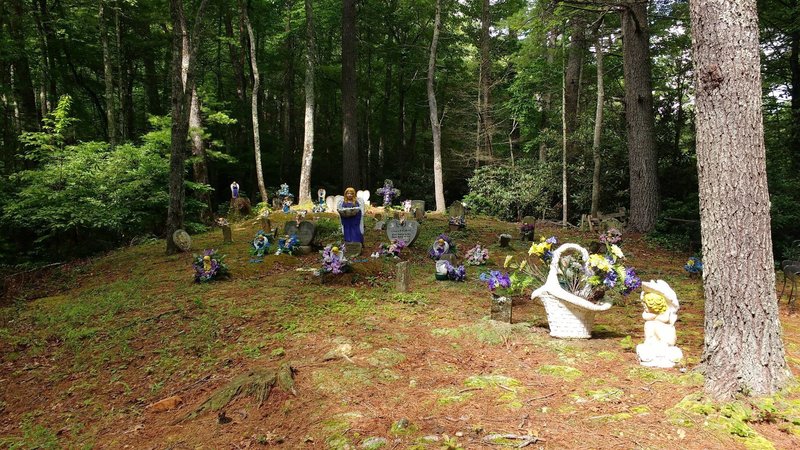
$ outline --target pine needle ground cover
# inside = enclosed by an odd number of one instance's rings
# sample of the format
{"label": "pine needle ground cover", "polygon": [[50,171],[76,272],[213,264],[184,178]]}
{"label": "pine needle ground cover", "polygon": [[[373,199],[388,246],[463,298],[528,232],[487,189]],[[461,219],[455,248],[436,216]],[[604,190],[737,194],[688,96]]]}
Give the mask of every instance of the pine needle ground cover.
{"label": "pine needle ground cover", "polygon": [[[489,322],[489,297],[478,277],[483,268],[468,267],[466,283],[436,282],[426,246],[447,227],[447,217],[433,217],[424,221],[418,241],[401,256],[411,264],[410,293],[395,293],[394,260],[380,259],[357,263],[348,277],[324,284],[307,269],[320,267],[319,256],[268,256],[263,263],[250,263],[248,240],[259,228],[255,222],[234,223],[234,244],[223,246],[218,232],[194,236],[194,249],[215,248],[227,256],[231,279],[212,283],[193,283],[192,253],[163,257],[163,242],[146,243],[62,268],[59,275],[30,280],[2,303],[0,314],[0,445],[11,448],[251,448],[278,444],[284,448],[498,448],[522,445],[555,448],[797,448],[800,444],[800,392],[793,388],[771,398],[714,405],[702,399],[703,376],[691,370],[698,364],[703,342],[703,302],[701,281],[683,271],[688,255],[659,249],[636,236],[625,236],[625,252],[643,280],[665,279],[681,299],[677,341],[686,356],[686,370],[653,370],[639,366],[632,348],[643,340],[641,309],[636,298],[622,299],[608,312],[597,316],[592,340],[550,339],[543,307],[526,297],[514,298],[513,324]],[[513,240],[511,249],[499,249],[497,234],[517,232],[515,224],[471,217],[468,228],[449,234],[465,250],[479,243],[490,249],[489,267],[500,268],[507,253],[527,251],[527,245]],[[784,297],[781,317],[791,369],[800,370],[800,319],[789,315]],[[598,238],[594,234],[543,227],[536,234],[557,235],[560,241],[589,245]],[[364,254],[387,239],[383,232],[369,231]]]}

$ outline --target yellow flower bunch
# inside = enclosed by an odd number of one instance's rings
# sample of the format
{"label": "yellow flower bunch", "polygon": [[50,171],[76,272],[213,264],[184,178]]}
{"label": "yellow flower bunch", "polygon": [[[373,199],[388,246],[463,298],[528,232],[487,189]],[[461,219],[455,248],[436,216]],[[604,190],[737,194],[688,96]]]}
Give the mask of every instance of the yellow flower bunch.
{"label": "yellow flower bunch", "polygon": [[551,250],[553,245],[551,242],[547,242],[546,238],[542,236],[540,239],[540,242],[532,244],[528,252],[529,255],[533,255],[540,256],[544,255],[546,252]]}
{"label": "yellow flower bunch", "polygon": [[610,271],[612,267],[610,262],[603,255],[597,254],[592,254],[589,258],[589,263],[590,267],[598,269],[602,271]]}
{"label": "yellow flower bunch", "polygon": [[667,310],[667,301],[665,297],[656,293],[650,292],[644,295],[642,300],[647,309],[651,312],[655,314],[661,314]]}

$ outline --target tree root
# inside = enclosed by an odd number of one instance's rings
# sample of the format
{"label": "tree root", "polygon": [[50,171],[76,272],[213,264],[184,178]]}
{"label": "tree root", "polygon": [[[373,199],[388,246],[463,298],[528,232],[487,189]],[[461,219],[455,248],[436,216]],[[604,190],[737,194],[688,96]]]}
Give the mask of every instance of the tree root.
{"label": "tree root", "polygon": [[288,364],[282,364],[278,370],[254,370],[235,378],[226,385],[218,389],[205,401],[177,421],[179,423],[193,419],[207,411],[219,411],[235,399],[241,396],[246,396],[255,399],[259,407],[267,400],[275,384],[285,391],[297,395],[294,387],[293,370]]}

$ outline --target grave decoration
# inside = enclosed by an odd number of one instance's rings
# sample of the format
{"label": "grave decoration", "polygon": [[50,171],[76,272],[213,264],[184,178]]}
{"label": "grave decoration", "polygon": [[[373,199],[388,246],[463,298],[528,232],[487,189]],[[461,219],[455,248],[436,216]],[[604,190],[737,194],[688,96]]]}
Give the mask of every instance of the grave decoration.
{"label": "grave decoration", "polygon": [[173,233],[172,237],[175,244],[180,250],[184,252],[188,252],[191,248],[191,243],[192,241],[190,236],[185,230],[179,229]]}
{"label": "grave decoration", "polygon": [[506,248],[510,247],[512,236],[509,234],[504,233],[499,235],[499,243],[500,247]]}
{"label": "grave decoration", "polygon": [[371,194],[369,190],[360,190],[356,192],[356,197],[362,201],[366,207],[370,207],[370,203],[369,199]]}
{"label": "grave decoration", "polygon": [[684,270],[691,276],[695,276],[701,274],[703,270],[703,264],[701,259],[697,257],[693,256],[689,258],[684,266]]}
{"label": "grave decoration", "polygon": [[340,249],[339,246],[327,245],[321,253],[322,255],[322,266],[320,270],[320,275],[329,274],[339,274],[347,272],[350,270],[349,263],[345,256],[345,248],[344,244]]}
{"label": "grave decoration", "polygon": [[195,273],[194,282],[207,282],[223,278],[229,276],[229,271],[227,266],[224,261],[225,256],[219,254],[215,249],[207,249],[200,255],[194,255],[193,262],[193,266]]}
{"label": "grave decoration", "polygon": [[621,245],[622,239],[622,233],[616,228],[610,228],[604,233],[599,236],[599,241],[604,244],[611,245]]}
{"label": "grave decoration", "polygon": [[412,211],[412,201],[408,199],[402,202],[403,211],[407,213],[411,213]]}
{"label": "grave decoration", "polygon": [[480,274],[480,280],[485,282],[491,294],[490,319],[507,323],[511,323],[512,315],[512,300],[511,295],[521,292],[526,286],[524,277],[520,277],[515,273],[511,274],[495,270]]}
{"label": "grave decoration", "polygon": [[484,248],[478,243],[476,246],[468,250],[465,255],[466,261],[468,265],[478,266],[483,265],[487,262],[489,257],[489,253],[488,249]]}
{"label": "grave decoration", "polygon": [[459,201],[454,201],[449,208],[449,219],[448,223],[451,231],[459,230],[465,228],[466,224],[465,213],[465,209],[463,203]]}
{"label": "grave decoration", "polygon": [[406,243],[401,239],[393,239],[389,244],[383,243],[379,244],[377,250],[370,256],[374,258],[384,257],[399,258],[401,250],[406,247]]}
{"label": "grave decoration", "polygon": [[223,243],[226,244],[232,243],[232,231],[228,220],[222,217],[216,219],[215,224],[222,230],[223,236]]}
{"label": "grave decoration", "polygon": [[681,349],[676,346],[676,330],[674,325],[677,319],[677,312],[679,308],[679,303],[676,294],[664,280],[651,281],[642,283],[641,299],[644,309],[642,316],[645,321],[644,326],[645,341],[636,347],[636,353],[641,365],[650,367],[667,368],[673,367],[684,357]]}
{"label": "grave decoration", "polygon": [[446,260],[436,261],[438,262],[443,262],[447,272],[447,279],[458,282],[464,282],[466,279],[466,270],[463,265],[455,266],[450,261]]}
{"label": "grave decoration", "polygon": [[326,198],[327,193],[325,189],[320,188],[317,193],[317,201],[312,208],[312,213],[323,213],[327,211]]}
{"label": "grave decoration", "polygon": [[386,233],[390,241],[397,239],[403,240],[409,247],[413,245],[419,234],[419,223],[415,220],[402,220],[392,219],[386,223]]}
{"label": "grave decoration", "polygon": [[349,186],[345,191],[345,195],[337,203],[336,207],[340,217],[345,242],[355,242],[364,243],[364,218],[366,210],[365,204],[362,199],[357,198],[355,189]]}
{"label": "grave decoration", "polygon": [[232,199],[235,199],[239,197],[239,186],[237,182],[233,181],[230,186],[232,197]]}
{"label": "grave decoration", "polygon": [[529,217],[530,216],[523,218],[522,223],[520,227],[520,235],[522,241],[534,241],[535,223],[535,218]]}
{"label": "grave decoration", "polygon": [[390,207],[395,197],[400,195],[400,190],[393,187],[393,181],[389,179],[385,179],[383,187],[378,189],[376,192],[383,197],[383,207]]}
{"label": "grave decoration", "polygon": [[297,235],[293,234],[290,236],[286,236],[278,240],[277,249],[275,255],[287,254],[292,255],[296,252],[299,246],[300,242]]}
{"label": "grave decoration", "polygon": [[[250,252],[253,257],[258,258],[262,258],[270,252],[270,246],[269,237],[264,230],[259,230],[256,234],[251,244]],[[258,259],[258,260],[255,259],[250,262],[259,262],[262,260]]]}
{"label": "grave decoration", "polygon": [[289,190],[288,184],[282,183],[280,189],[277,193],[277,197],[280,203],[281,208],[284,213],[288,213],[294,201],[294,196]]}
{"label": "grave decoration", "polygon": [[435,260],[441,259],[444,254],[456,254],[456,246],[449,237],[445,234],[440,234],[437,238],[433,243],[429,251],[429,257]]}

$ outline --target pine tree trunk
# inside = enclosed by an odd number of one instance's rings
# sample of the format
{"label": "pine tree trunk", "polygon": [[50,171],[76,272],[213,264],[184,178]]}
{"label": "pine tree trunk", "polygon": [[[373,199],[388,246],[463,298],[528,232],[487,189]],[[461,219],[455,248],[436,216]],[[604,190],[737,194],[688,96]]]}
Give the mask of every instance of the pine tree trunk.
{"label": "pine tree trunk", "polygon": [[106,109],[107,131],[107,137],[109,142],[112,147],[117,144],[117,115],[114,91],[114,77],[112,67],[111,49],[109,44],[108,25],[106,15],[106,6],[104,0],[100,0],[99,5],[100,38],[103,55],[104,78]]}
{"label": "pine tree trunk", "polygon": [[604,61],[602,37],[598,30],[595,43],[596,51],[597,85],[597,100],[592,152],[593,154],[593,172],[591,202],[591,213],[592,217],[597,217],[599,210],[600,188],[601,162],[601,145],[603,114],[604,98],[605,94],[604,89]]}
{"label": "pine tree trunk", "polygon": [[253,140],[257,182],[262,202],[268,203],[268,197],[265,185],[261,160],[260,137],[260,133],[258,107],[258,98],[260,87],[260,77],[257,64],[256,47],[256,43],[254,33],[249,18],[246,5],[240,0],[240,5],[242,17],[249,39],[251,69],[253,78],[253,85],[251,95],[251,113],[253,132]]}
{"label": "pine tree trunk", "polygon": [[356,0],[343,0],[342,35],[342,81],[343,165],[343,186],[360,188],[360,177],[357,116],[357,75],[356,71],[357,49],[356,20]]}
{"label": "pine tree trunk", "polygon": [[755,0],[690,0],[696,91],[696,110],[697,154],[704,267],[705,311],[705,345],[702,360],[705,370],[705,389],[716,399],[729,399],[738,393],[768,395],[785,385],[790,374],[787,369],[777,305],[770,225],[770,204],[767,182],[763,128],[759,50],[759,29]]}
{"label": "pine tree trunk", "polygon": [[13,12],[9,18],[9,34],[14,44],[11,62],[14,95],[19,113],[19,131],[30,131],[39,129],[39,124],[35,93],[26,49],[24,23],[26,11],[24,10],[22,0],[11,0],[10,5]]}
{"label": "pine tree trunk", "polygon": [[576,134],[578,126],[580,82],[580,74],[584,55],[587,50],[587,42],[585,34],[586,20],[579,14],[572,17],[570,25],[571,32],[565,78],[564,107],[565,123],[567,143],[566,147],[567,159],[575,155],[578,142]]}
{"label": "pine tree trunk", "polygon": [[314,120],[315,98],[315,65],[316,51],[312,0],[305,0],[306,26],[306,56],[305,97],[304,139],[299,188],[299,203],[312,202],[310,184],[314,149]]}
{"label": "pine tree trunk", "polygon": [[655,226],[659,210],[659,191],[657,167],[657,154],[655,140],[654,113],[652,91],[652,82],[647,15],[647,4],[636,0],[627,0],[622,16],[623,34],[623,58],[625,89],[625,112],[629,161],[630,193],[630,214],[628,228],[632,231],[645,233],[651,231]]}
{"label": "pine tree trunk", "polygon": [[437,102],[434,87],[435,76],[436,56],[437,48],[441,26],[441,0],[436,0],[436,5],[433,35],[431,43],[427,79],[427,91],[433,142],[433,162],[436,212],[443,213],[446,209],[444,194],[443,183],[441,145],[441,124],[439,120],[439,116]]}
{"label": "pine tree trunk", "polygon": [[[800,168],[800,30],[796,29],[790,35],[790,55],[791,87],[792,136],[792,148],[794,148],[794,153],[793,158],[796,168]],[[798,2],[795,1],[791,4],[798,9]],[[800,10],[796,16],[800,17]]]}

